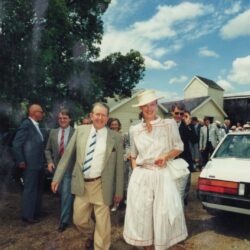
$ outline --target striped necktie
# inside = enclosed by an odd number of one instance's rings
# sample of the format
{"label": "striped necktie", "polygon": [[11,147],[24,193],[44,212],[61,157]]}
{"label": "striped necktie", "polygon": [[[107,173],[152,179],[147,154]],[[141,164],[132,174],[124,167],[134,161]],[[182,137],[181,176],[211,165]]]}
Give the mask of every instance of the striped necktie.
{"label": "striped necktie", "polygon": [[59,155],[62,156],[64,152],[64,129],[62,129],[60,142],[59,151]]}
{"label": "striped necktie", "polygon": [[88,147],[88,149],[85,160],[84,162],[82,171],[85,173],[91,168],[91,164],[93,159],[93,155],[95,150],[96,142],[96,138],[97,134],[96,132],[92,135],[90,143]]}

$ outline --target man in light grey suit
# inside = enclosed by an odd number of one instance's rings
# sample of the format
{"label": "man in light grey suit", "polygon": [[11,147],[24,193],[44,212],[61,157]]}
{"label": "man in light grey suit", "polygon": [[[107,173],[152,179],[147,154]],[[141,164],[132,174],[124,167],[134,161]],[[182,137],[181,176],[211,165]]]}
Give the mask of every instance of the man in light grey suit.
{"label": "man in light grey suit", "polygon": [[204,120],[204,125],[200,130],[200,138],[199,147],[201,152],[203,164],[203,166],[205,166],[209,158],[209,157],[213,152],[219,141],[219,132],[217,126],[214,124],[210,124],[210,119],[207,117],[205,117]]}
{"label": "man in light grey suit", "polygon": [[[71,191],[75,195],[73,216],[73,220],[78,229],[86,235],[85,247],[89,248],[93,242],[94,235],[94,250],[108,250],[111,243],[111,231],[110,212],[109,207],[113,202],[117,203],[122,200],[124,183],[123,149],[122,138],[118,133],[109,129],[105,126],[108,120],[109,109],[107,105],[102,103],[94,103],[90,116],[93,123],[92,125],[84,125],[77,128],[58,165],[51,185],[52,191],[56,192],[59,184],[63,177],[64,173],[69,166],[74,165],[72,176]],[[96,220],[95,230],[93,230],[93,222],[91,219],[91,213],[94,208]]]}
{"label": "man in light grey suit", "polygon": [[[54,173],[59,161],[61,158],[68,143],[74,132],[74,128],[70,127],[71,118],[70,113],[68,109],[62,109],[58,115],[58,120],[59,128],[51,130],[45,151],[45,156],[47,161],[48,167],[48,172]],[[61,182],[60,186],[59,191],[61,195],[61,211],[60,222],[58,230],[59,232],[63,232],[67,227],[69,225],[72,213],[73,196],[71,193],[71,175],[72,169],[67,169]]]}

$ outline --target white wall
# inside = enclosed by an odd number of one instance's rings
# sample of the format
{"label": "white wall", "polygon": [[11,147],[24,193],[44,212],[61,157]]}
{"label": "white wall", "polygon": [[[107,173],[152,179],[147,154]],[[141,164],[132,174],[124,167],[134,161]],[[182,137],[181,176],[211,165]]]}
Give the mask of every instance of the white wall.
{"label": "white wall", "polygon": [[206,85],[202,83],[198,80],[195,77],[186,89],[185,88],[184,95],[184,99],[195,98],[197,97],[208,96],[208,87],[206,87]]}

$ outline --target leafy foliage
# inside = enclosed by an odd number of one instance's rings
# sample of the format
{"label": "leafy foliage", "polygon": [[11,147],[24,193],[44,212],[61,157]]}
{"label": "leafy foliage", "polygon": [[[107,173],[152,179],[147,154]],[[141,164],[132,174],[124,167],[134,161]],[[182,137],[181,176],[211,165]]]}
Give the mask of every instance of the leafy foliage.
{"label": "leafy foliage", "polygon": [[2,10],[0,38],[0,83],[1,89],[0,96],[2,101],[16,102],[20,102],[24,100],[29,99],[31,83],[29,75],[31,67],[32,45],[31,47],[32,35],[32,27],[33,29],[32,19],[34,14],[31,1],[27,0],[11,0],[13,1],[3,0],[2,3]]}
{"label": "leafy foliage", "polygon": [[144,61],[139,52],[132,50],[124,56],[119,52],[110,55],[103,59],[98,61],[99,49],[103,34],[103,23],[101,17],[108,6],[110,0],[48,0],[46,8],[43,14],[39,16],[36,7],[31,5],[37,1],[21,0],[2,0],[3,16],[1,20],[2,30],[0,34],[0,62],[1,84],[1,100],[16,104],[32,102],[37,102],[41,104],[49,111],[61,106],[69,105],[78,111],[83,108],[86,112],[92,103],[115,95],[124,96],[129,96],[132,90],[143,76],[144,68]]}

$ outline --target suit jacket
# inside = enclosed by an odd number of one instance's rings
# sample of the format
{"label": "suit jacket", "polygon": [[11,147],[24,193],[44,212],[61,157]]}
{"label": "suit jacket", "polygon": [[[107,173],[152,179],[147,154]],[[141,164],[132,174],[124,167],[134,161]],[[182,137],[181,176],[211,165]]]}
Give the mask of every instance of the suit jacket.
{"label": "suit jacket", "polygon": [[[104,167],[101,174],[102,188],[104,203],[108,206],[112,204],[113,200],[113,195],[119,196],[123,196],[124,180],[124,170],[123,151],[123,147],[122,138],[120,134],[112,130],[108,129],[107,136],[106,150],[104,162]],[[83,163],[85,159],[85,154],[86,146],[92,125],[82,125],[77,128],[68,145],[61,159],[58,164],[53,180],[59,182],[61,181],[65,172],[68,167],[73,166],[72,178],[71,185],[71,189],[72,193],[78,196],[82,196],[84,193],[84,175],[82,171]]]}
{"label": "suit jacket", "polygon": [[[56,167],[61,157],[59,154],[59,150],[60,146],[58,144],[58,138],[59,128],[55,129],[52,129],[50,132],[45,151],[45,156],[48,164],[49,163],[53,163]],[[70,127],[70,130],[67,144],[68,144],[74,132],[74,128]]]}
{"label": "suit jacket", "polygon": [[35,126],[30,119],[25,119],[21,124],[17,131],[12,144],[14,156],[18,164],[22,162],[25,162],[28,170],[39,170],[44,167],[44,144],[43,140],[40,135]]}
{"label": "suit jacket", "polygon": [[191,167],[193,163],[192,158],[191,152],[190,150],[189,143],[195,135],[194,133],[195,133],[191,126],[187,126],[182,120],[179,127],[179,131],[181,139],[184,145],[184,149],[182,153],[178,156],[181,158],[187,161],[190,167]]}
{"label": "suit jacket", "polygon": [[[214,148],[216,147],[219,141],[219,132],[217,126],[214,124],[210,124],[209,127],[209,140]],[[207,128],[206,126],[202,126],[200,130],[200,141],[199,145],[200,149],[201,150],[206,148],[207,140]]]}
{"label": "suit jacket", "polygon": [[197,142],[199,145],[200,135],[200,130],[201,126],[200,124],[194,125],[195,124],[190,124],[190,126],[193,131],[193,136],[190,140],[192,144],[196,144]]}

